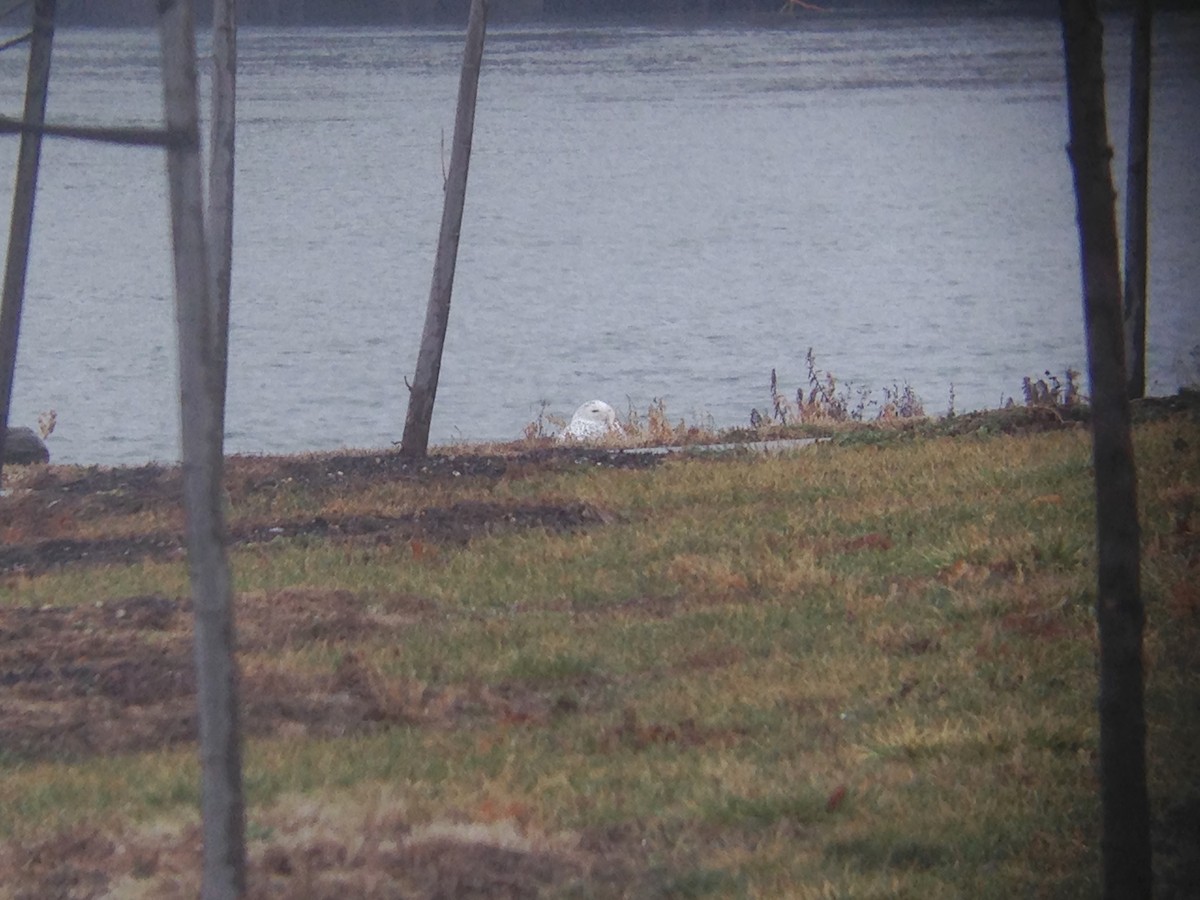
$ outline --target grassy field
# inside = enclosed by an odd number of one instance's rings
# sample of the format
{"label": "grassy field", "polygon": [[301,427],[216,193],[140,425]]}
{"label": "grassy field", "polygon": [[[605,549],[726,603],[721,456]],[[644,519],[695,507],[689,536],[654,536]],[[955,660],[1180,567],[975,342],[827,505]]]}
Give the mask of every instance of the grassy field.
{"label": "grassy field", "polygon": [[[873,429],[789,453],[621,458],[543,452],[396,470],[389,457],[231,460],[228,479],[243,681],[253,897],[1084,897],[1099,893],[1093,505],[1088,431],[1055,421],[1055,428]],[[31,471],[13,474],[0,507],[0,534],[8,546],[0,586],[0,897],[194,897],[198,854],[189,608],[173,472]],[[1200,880],[1200,424],[1192,410],[1137,426],[1144,548],[1150,772],[1160,896],[1184,897]]]}

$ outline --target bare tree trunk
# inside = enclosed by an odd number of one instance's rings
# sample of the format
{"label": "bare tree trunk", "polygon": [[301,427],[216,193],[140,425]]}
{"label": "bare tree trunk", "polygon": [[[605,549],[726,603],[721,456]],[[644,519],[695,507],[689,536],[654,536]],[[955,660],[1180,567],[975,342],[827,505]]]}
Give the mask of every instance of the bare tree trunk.
{"label": "bare tree trunk", "polygon": [[244,809],[232,596],[221,495],[223,455],[217,406],[218,380],[214,359],[213,282],[209,276],[204,218],[194,27],[190,0],[158,0],[166,126],[187,138],[168,148],[167,165],[173,239],[181,397],[182,469],[190,581],[195,615],[195,650],[202,776],[203,854],[202,897],[206,900],[228,900],[242,895],[245,885]]}
{"label": "bare tree trunk", "polygon": [[235,167],[237,0],[214,0],[213,13],[212,115],[207,226],[211,276],[214,280],[212,299],[214,303],[214,364],[217,370],[218,391],[215,403],[219,419],[218,434],[223,444],[228,371],[228,339],[231,289]]}
{"label": "bare tree trunk", "polygon": [[50,72],[57,0],[36,0],[33,13],[26,94],[23,121],[34,128],[21,134],[2,298],[0,302],[0,470],[3,465],[14,378],[34,212],[42,136],[39,130],[44,123]]}
{"label": "bare tree trunk", "polygon": [[1134,399],[1144,397],[1146,389],[1146,342],[1148,243],[1148,192],[1152,33],[1152,0],[1135,0],[1132,36],[1127,177],[1126,186],[1124,310],[1129,396]]}
{"label": "bare tree trunk", "polygon": [[1124,357],[1119,257],[1102,61],[1102,29],[1095,0],[1060,0],[1067,78],[1070,143],[1068,150],[1074,176],[1081,255],[1083,299],[1092,394],[1094,475],[1096,488],[1098,563],[1097,611],[1100,646],[1099,700],[1103,875],[1105,898],[1149,898],[1151,893],[1151,856],[1146,775],[1142,634],[1144,614],[1140,592],[1140,556],[1136,482]]}
{"label": "bare tree trunk", "polygon": [[488,0],[472,0],[460,80],[450,166],[445,189],[444,205],[431,289],[414,378],[411,388],[405,426],[402,438],[402,454],[421,458],[427,454],[430,428],[448,320],[467,184],[478,84],[485,38]]}

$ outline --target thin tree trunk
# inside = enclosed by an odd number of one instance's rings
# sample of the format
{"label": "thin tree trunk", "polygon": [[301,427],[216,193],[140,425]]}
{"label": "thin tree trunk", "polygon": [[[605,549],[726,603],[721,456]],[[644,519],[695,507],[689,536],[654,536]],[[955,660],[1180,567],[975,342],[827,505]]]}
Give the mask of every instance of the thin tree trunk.
{"label": "thin tree trunk", "polygon": [[195,650],[202,776],[203,853],[202,896],[206,900],[230,900],[241,895],[245,886],[244,814],[232,596],[221,498],[222,458],[217,372],[213,357],[213,283],[209,275],[205,233],[194,29],[190,0],[159,0],[165,116],[168,128],[188,138],[167,150],[167,166],[173,239],[181,399],[182,469],[190,582],[195,616]]}
{"label": "thin tree trunk", "polygon": [[1102,29],[1095,0],[1060,0],[1067,78],[1070,143],[1068,150],[1074,177],[1081,256],[1083,299],[1092,395],[1094,472],[1097,514],[1098,576],[1097,612],[1100,644],[1099,698],[1103,876],[1105,898],[1150,898],[1151,886],[1151,857],[1146,776],[1142,634],[1144,614],[1140,592],[1140,558],[1137,495],[1124,355],[1119,257],[1102,59]]}
{"label": "thin tree trunk", "polygon": [[1135,0],[1132,34],[1127,178],[1126,185],[1124,305],[1129,397],[1144,398],[1146,389],[1146,344],[1148,241],[1148,193],[1152,34],[1152,0]]}
{"label": "thin tree trunk", "polygon": [[431,289],[414,378],[411,386],[405,426],[402,438],[402,454],[412,457],[422,457],[427,454],[430,428],[448,322],[454,275],[464,209],[478,85],[485,38],[488,0],[472,0],[460,80],[450,166],[445,188],[444,205]]}
{"label": "thin tree trunk", "polygon": [[32,231],[42,136],[39,130],[44,123],[50,73],[57,0],[36,0],[33,13],[24,114],[24,123],[34,128],[21,134],[2,298],[0,302],[0,470],[2,470],[9,418]]}
{"label": "thin tree trunk", "polygon": [[235,158],[237,34],[237,0],[214,0],[213,13],[212,114],[207,227],[211,277],[215,280],[212,296],[214,304],[214,363],[217,369],[218,389],[216,404],[219,419],[218,434],[223,444],[228,371],[228,341],[232,264]]}

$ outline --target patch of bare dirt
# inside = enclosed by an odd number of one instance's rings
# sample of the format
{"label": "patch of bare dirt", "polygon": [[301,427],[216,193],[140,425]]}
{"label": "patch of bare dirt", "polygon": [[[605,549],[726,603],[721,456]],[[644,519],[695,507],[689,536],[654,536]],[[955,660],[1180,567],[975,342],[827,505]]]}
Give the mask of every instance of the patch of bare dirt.
{"label": "patch of bare dirt", "polygon": [[[478,502],[461,502],[445,507],[430,507],[408,515],[379,514],[313,517],[233,527],[230,533],[230,546],[266,543],[277,539],[307,536],[322,538],[373,538],[375,543],[411,540],[463,544],[478,536],[509,530],[540,528],[561,533],[609,522],[608,513],[585,503],[502,504]],[[111,538],[50,538],[0,546],[0,573],[38,574],[61,566],[133,563],[148,559],[179,559],[185,550],[183,534],[160,532]]]}
{"label": "patch of bare dirt", "polygon": [[[398,452],[314,454],[282,457],[232,456],[225,463],[226,484],[232,494],[245,494],[273,490],[287,483],[308,490],[378,482],[456,480],[462,478],[500,479],[550,471],[568,471],[590,466],[609,468],[649,468],[658,465],[662,459],[651,454],[631,453],[619,449],[547,447],[506,454],[435,454],[422,459],[409,459]],[[178,503],[181,499],[180,469],[153,464],[139,467],[104,468],[46,467],[22,484],[35,492],[51,493],[61,498],[90,497],[90,513],[137,510],[156,502]]]}
{"label": "patch of bare dirt", "polygon": [[[423,727],[536,726],[589,707],[587,685],[565,702],[561,684],[539,686],[524,682],[457,685],[426,683],[385,672],[352,646],[367,636],[385,643],[406,629],[435,627],[445,613],[430,599],[406,595],[363,598],[344,590],[290,589],[242,594],[237,598],[244,726],[247,735],[328,736],[362,733],[401,723]],[[191,604],[186,600],[148,594],[69,608],[0,607],[0,747],[8,760],[56,761],[154,750],[196,740]],[[632,863],[637,847],[595,836],[548,837],[529,830],[528,821],[485,805],[439,826],[414,825],[394,810],[356,811],[362,821],[326,823],[324,808],[301,822],[261,811],[254,818],[262,832],[250,842],[247,898],[536,898],[582,892],[589,897],[621,897],[637,891],[646,874]],[[107,823],[86,823],[0,845],[0,896],[18,898],[197,897],[200,837],[195,825],[136,830]],[[689,722],[639,723],[629,715],[603,738],[612,745],[697,744],[736,739]],[[312,672],[287,661],[288,652],[322,645],[340,649],[339,662],[330,670]]]}
{"label": "patch of bare dirt", "polygon": [[[0,500],[0,573],[36,574],[65,566],[133,563],[182,557],[184,545],[183,528],[102,538],[86,538],[71,534],[75,523],[149,511],[165,513],[168,520],[181,520],[181,492],[178,469],[153,465],[126,469],[92,469],[48,468],[23,483],[22,490]],[[643,468],[659,464],[660,457],[612,450],[547,448],[510,455],[435,456],[413,461],[396,453],[331,455],[275,458],[233,457],[227,465],[226,484],[232,497],[277,491],[283,485],[317,496],[368,489],[372,483],[477,478],[526,477],[534,473],[597,466],[613,468]],[[596,526],[608,520],[606,512],[585,504],[462,502],[405,514],[330,515],[274,521],[232,523],[229,538],[233,547],[301,536],[340,539],[368,538],[377,543],[410,540],[464,544],[477,536],[505,530],[540,528],[561,532]]]}
{"label": "patch of bare dirt", "polygon": [[[295,900],[390,900],[403,897],[413,900],[519,900],[578,894],[597,897],[626,897],[638,878],[620,841],[568,839],[531,833],[512,821],[414,826],[397,812],[374,810],[365,821],[327,819],[318,814],[297,819],[268,817],[272,837],[249,844],[246,900],[286,897]],[[200,837],[195,825],[174,831],[109,833],[92,826],[76,826],[51,837],[0,847],[0,871],[13,900],[56,898],[87,900],[116,896],[153,897],[159,900],[194,897],[199,895]]]}
{"label": "patch of bare dirt", "polygon": [[[441,543],[465,544],[475,537],[510,530],[540,528],[561,533],[609,522],[609,514],[586,503],[501,504],[478,502],[461,502],[445,507],[430,507],[408,515],[377,514],[315,517],[232,527],[229,546],[266,543],[278,539],[306,536],[321,538],[373,538],[374,543],[417,540]],[[183,534],[159,533],[100,539],[48,539],[0,547],[0,572],[35,574],[66,565],[99,565],[181,557],[184,551]]]}
{"label": "patch of bare dirt", "polygon": [[[9,759],[56,760],[155,750],[197,738],[191,602],[146,595],[73,608],[0,607],[0,748]],[[569,711],[552,690],[519,683],[494,685],[445,685],[392,677],[347,648],[334,671],[308,671],[286,663],[286,651],[322,645],[338,647],[369,636],[380,641],[434,621],[441,615],[432,601],[404,596],[392,597],[370,609],[350,591],[292,590],[239,595],[237,609],[245,732],[249,735],[345,735],[401,723],[437,727],[497,722],[540,723]]]}

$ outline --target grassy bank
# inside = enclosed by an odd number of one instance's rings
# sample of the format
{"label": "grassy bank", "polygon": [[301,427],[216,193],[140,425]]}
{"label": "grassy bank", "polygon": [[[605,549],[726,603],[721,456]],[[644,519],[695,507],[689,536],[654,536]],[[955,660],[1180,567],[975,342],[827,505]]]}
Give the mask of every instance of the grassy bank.
{"label": "grassy bank", "polygon": [[[228,480],[245,697],[252,880],[258,896],[915,897],[1089,896],[1098,893],[1092,485],[1087,431],[1066,421],[1013,429],[996,424],[959,435],[917,427],[866,431],[787,454],[643,458],[550,451],[434,461],[420,471],[383,456],[232,460]],[[66,884],[79,896],[193,896],[197,858],[188,604],[174,473],[54,471],[16,475],[0,507],[6,550],[0,582],[0,722],[0,894],[36,896]],[[1138,426],[1136,438],[1144,530],[1149,732],[1158,873],[1164,896],[1181,896],[1200,870],[1191,840],[1200,824],[1200,506],[1200,424],[1186,411]]]}

